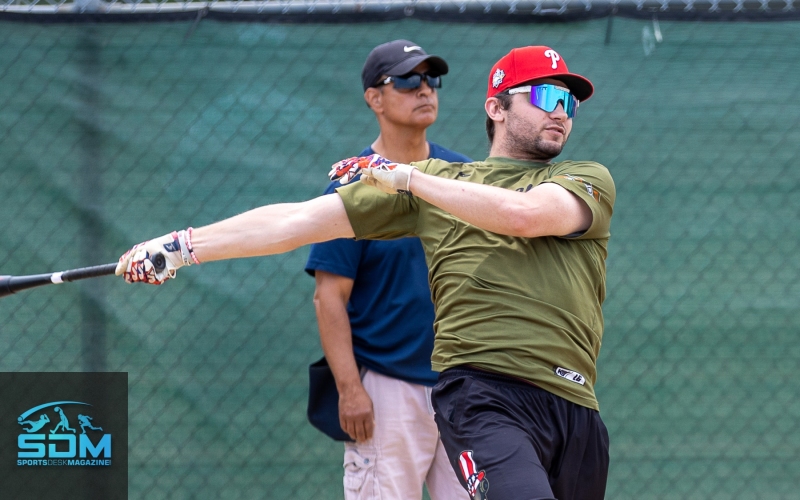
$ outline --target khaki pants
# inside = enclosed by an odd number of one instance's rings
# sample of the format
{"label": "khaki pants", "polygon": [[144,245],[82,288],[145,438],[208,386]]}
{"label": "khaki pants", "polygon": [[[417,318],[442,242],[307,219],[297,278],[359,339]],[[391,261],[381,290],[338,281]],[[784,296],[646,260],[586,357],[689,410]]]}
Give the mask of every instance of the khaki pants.
{"label": "khaki pants", "polygon": [[422,499],[422,484],[427,485],[431,500],[469,500],[465,489],[460,485],[439,438],[430,401],[431,388],[406,382],[366,370],[362,383],[373,402],[375,418],[375,431],[372,439],[361,443],[347,442],[345,446],[344,463],[344,480],[345,500],[407,500]]}

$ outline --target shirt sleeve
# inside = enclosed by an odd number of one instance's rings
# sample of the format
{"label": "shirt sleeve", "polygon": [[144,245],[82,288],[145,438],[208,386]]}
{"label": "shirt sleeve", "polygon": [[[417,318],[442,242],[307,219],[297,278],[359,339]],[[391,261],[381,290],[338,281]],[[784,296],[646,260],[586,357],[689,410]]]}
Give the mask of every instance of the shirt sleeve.
{"label": "shirt sleeve", "polygon": [[473,160],[466,156],[454,151],[445,148],[435,143],[430,143],[430,159],[438,159],[454,163],[471,163]]}
{"label": "shirt sleeve", "polygon": [[419,200],[412,196],[397,194],[388,194],[360,182],[353,182],[345,186],[337,188],[336,192],[340,195],[344,203],[346,212],[357,239],[373,239],[382,240],[395,239],[407,236],[415,236],[418,218]]}
{"label": "shirt sleeve", "polygon": [[579,197],[590,207],[593,216],[591,225],[583,234],[569,235],[568,237],[578,239],[599,239],[610,238],[610,225],[616,194],[614,182],[607,168],[597,163],[591,162],[577,162],[567,161],[555,165],[549,178],[544,181],[558,184]]}
{"label": "shirt sleeve", "polygon": [[309,275],[314,276],[316,271],[322,271],[352,279],[356,279],[365,241],[356,241],[352,239],[342,238],[312,245],[305,270]]}
{"label": "shirt sleeve", "polygon": [[[305,270],[309,275],[314,276],[317,270],[323,271],[353,279],[356,278],[363,248],[365,243],[346,238],[342,238],[320,243],[312,244],[306,265]],[[337,181],[329,183],[323,194],[329,194],[334,193],[336,188],[342,185]]]}

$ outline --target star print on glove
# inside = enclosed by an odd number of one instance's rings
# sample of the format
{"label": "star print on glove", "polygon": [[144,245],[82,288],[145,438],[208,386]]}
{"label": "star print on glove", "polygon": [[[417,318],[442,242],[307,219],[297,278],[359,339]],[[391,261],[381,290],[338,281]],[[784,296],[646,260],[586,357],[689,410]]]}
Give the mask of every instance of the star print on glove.
{"label": "star print on glove", "polygon": [[328,176],[333,181],[339,180],[340,184],[345,185],[354,179],[363,169],[374,165],[391,164],[391,162],[377,154],[373,154],[365,157],[353,157],[345,159],[333,164]]}
{"label": "star print on glove", "polygon": [[[153,256],[145,250],[133,249],[128,253],[132,252],[130,263],[122,274],[126,282],[131,283],[141,282],[156,285],[161,285],[167,280],[175,277],[175,272],[172,270],[165,274],[159,273],[152,262]],[[121,256],[121,258],[129,258],[128,254]]]}
{"label": "star print on glove", "polygon": [[376,154],[365,157],[356,157],[343,160],[333,165],[330,175],[332,180],[339,180],[343,185],[351,181],[358,173],[362,173],[361,182],[390,194],[411,194],[409,186],[412,172],[416,167],[400,163],[394,163]]}

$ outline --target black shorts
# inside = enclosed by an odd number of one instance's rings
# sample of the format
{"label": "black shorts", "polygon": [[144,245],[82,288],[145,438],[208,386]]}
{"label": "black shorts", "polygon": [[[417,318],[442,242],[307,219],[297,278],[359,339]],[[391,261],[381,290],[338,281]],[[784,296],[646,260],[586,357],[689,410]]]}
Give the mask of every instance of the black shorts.
{"label": "black shorts", "polygon": [[513,378],[464,367],[445,370],[431,393],[436,422],[448,457],[461,483],[475,500],[599,500],[604,498],[609,462],[609,442],[607,430],[597,411],[575,404],[535,386]]}

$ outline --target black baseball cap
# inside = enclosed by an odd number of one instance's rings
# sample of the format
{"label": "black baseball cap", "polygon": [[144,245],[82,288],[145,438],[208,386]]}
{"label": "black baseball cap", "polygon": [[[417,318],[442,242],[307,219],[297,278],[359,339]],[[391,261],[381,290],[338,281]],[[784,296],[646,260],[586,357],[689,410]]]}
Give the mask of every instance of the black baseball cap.
{"label": "black baseball cap", "polygon": [[440,76],[448,73],[448,65],[441,57],[429,55],[418,45],[408,40],[401,39],[382,44],[374,48],[367,57],[362,70],[362,82],[364,90],[376,86],[378,80],[382,75],[393,76],[401,76],[407,74],[415,67],[424,61],[428,62],[430,66],[429,73],[433,76]]}

